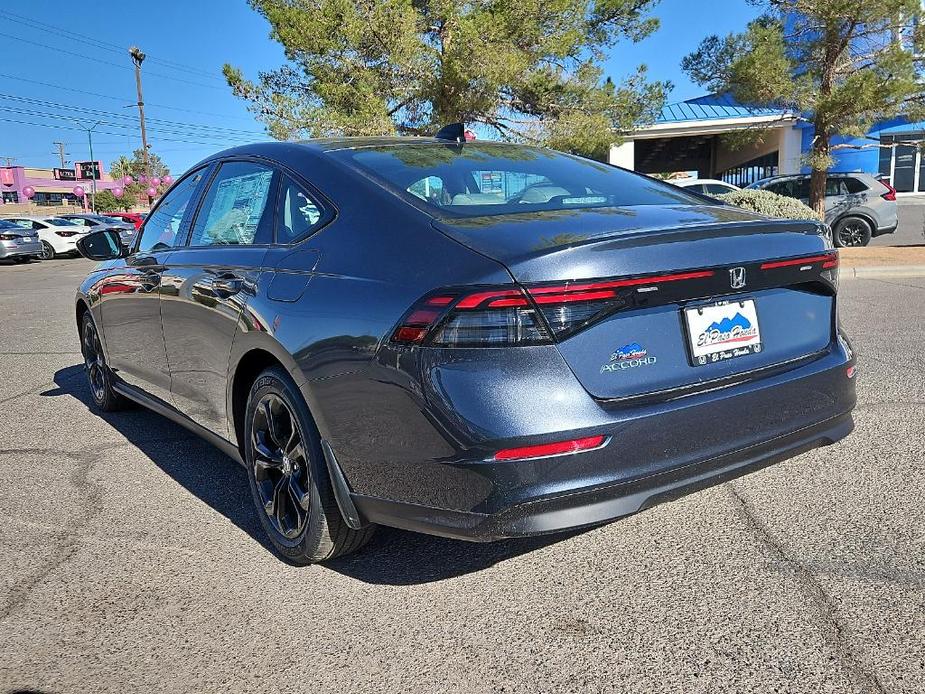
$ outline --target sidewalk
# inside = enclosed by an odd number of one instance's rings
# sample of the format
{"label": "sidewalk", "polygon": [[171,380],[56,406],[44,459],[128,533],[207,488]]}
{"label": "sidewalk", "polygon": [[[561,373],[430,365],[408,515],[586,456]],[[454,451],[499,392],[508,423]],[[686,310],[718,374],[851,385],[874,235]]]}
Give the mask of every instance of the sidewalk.
{"label": "sidewalk", "polygon": [[860,278],[872,279],[890,277],[925,277],[925,244],[913,246],[846,248],[840,250],[840,275],[841,279]]}

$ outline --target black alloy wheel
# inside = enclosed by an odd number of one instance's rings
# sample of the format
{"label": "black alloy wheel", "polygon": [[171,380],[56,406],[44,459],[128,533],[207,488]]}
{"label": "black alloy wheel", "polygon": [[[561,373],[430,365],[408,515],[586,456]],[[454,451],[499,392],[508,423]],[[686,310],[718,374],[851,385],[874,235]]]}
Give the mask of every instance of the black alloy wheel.
{"label": "black alloy wheel", "polygon": [[834,234],[834,239],[837,246],[842,247],[859,247],[866,246],[869,242],[871,238],[871,228],[867,221],[858,217],[850,217],[837,222]]}
{"label": "black alloy wheel", "polygon": [[269,521],[275,530],[288,540],[294,540],[300,536],[305,528],[311,504],[311,496],[308,492],[311,474],[302,437],[296,417],[280,396],[269,392],[260,399],[253,413],[251,440],[253,467],[256,488],[260,503]]}
{"label": "black alloy wheel", "polygon": [[46,241],[42,241],[42,250],[38,257],[42,260],[53,260],[56,255],[54,248]]}
{"label": "black alloy wheel", "polygon": [[115,411],[124,407],[125,402],[121,395],[115,392],[112,387],[112,378],[94,322],[88,310],[83,316],[81,334],[81,350],[94,404],[103,411]]}
{"label": "black alloy wheel", "polygon": [[318,430],[299,389],[285,369],[275,365],[263,371],[251,386],[244,414],[242,449],[252,494],[260,522],[271,542],[281,556],[295,564],[304,565],[323,561],[358,550],[372,537],[374,526],[370,525],[357,529],[349,527],[341,513],[332,488]]}

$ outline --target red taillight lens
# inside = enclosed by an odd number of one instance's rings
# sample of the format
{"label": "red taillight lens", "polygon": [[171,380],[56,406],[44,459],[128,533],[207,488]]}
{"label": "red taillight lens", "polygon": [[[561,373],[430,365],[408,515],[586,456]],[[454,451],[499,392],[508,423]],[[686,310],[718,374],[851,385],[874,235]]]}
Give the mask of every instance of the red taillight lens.
{"label": "red taillight lens", "polygon": [[511,460],[526,459],[574,453],[595,449],[603,445],[605,441],[605,435],[593,436],[551,443],[505,449],[496,452],[493,457],[494,460]]}
{"label": "red taillight lens", "polygon": [[436,347],[491,347],[550,344],[552,339],[521,289],[512,287],[461,291],[442,291],[419,300],[405,315],[391,337],[393,343],[409,345],[426,344]]}
{"label": "red taillight lens", "polygon": [[657,291],[661,285],[689,280],[710,278],[715,274],[713,270],[694,271],[635,278],[593,281],[584,280],[548,285],[533,285],[522,288],[514,286],[441,290],[422,299],[409,309],[392,335],[391,342],[406,345],[423,344],[440,347],[485,347],[551,344],[553,340],[584,326],[604,315],[627,306],[626,293]]}
{"label": "red taillight lens", "polygon": [[656,289],[665,284],[689,280],[710,278],[715,274],[712,270],[696,271],[627,279],[619,279],[588,282],[580,281],[556,285],[530,286],[526,291],[542,312],[550,328],[557,337],[571,332],[592,321],[602,312],[626,306],[626,300],[620,291],[645,291],[649,288]]}
{"label": "red taillight lens", "polygon": [[21,238],[20,236],[12,234],[0,234],[0,240],[7,241],[17,240],[17,239]]}
{"label": "red taillight lens", "polygon": [[80,232],[68,231],[56,231],[55,234],[61,237],[71,237],[76,235]]}
{"label": "red taillight lens", "polygon": [[804,266],[808,269],[821,263],[822,269],[831,269],[838,266],[838,256],[837,252],[833,252],[814,256],[788,259],[763,263],[760,267],[761,270],[769,270],[787,267],[800,266]]}
{"label": "red taillight lens", "polygon": [[890,184],[883,181],[879,181],[888,191],[880,196],[885,200],[892,201],[896,201],[896,189]]}

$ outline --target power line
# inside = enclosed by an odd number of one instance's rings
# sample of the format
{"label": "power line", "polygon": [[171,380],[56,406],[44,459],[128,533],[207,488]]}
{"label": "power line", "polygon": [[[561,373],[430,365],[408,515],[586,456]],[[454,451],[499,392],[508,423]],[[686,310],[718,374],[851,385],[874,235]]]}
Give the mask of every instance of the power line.
{"label": "power line", "polygon": [[[244,137],[218,134],[213,137],[206,132],[195,132],[157,128],[151,128],[152,132],[157,134],[160,139],[166,139],[160,135],[175,135],[187,137],[197,137],[221,143],[243,144],[253,140]],[[8,113],[72,122],[78,122],[77,117],[28,109],[0,106],[0,111]],[[133,123],[118,123],[101,121],[107,127],[121,129],[134,133],[135,127]],[[121,133],[108,132],[104,134],[117,135]],[[88,118],[95,117],[91,114],[85,114]]]}
{"label": "power line", "polygon": [[[199,140],[179,139],[158,135],[156,139],[159,141],[181,143],[187,143],[215,147],[231,147],[243,144],[242,142],[203,142]],[[0,117],[0,122],[5,122],[37,127],[42,127],[63,130],[76,131],[81,129],[57,123],[43,123],[14,119]],[[106,131],[100,130],[99,133],[104,135],[119,136],[125,136],[125,133]],[[39,115],[39,117],[50,117],[36,112],[31,112]],[[57,118],[67,120],[74,121],[65,117],[58,116]],[[0,110],[8,110],[1,107]]]}
{"label": "power line", "polygon": [[[114,96],[110,94],[103,94],[75,88],[26,78],[14,75],[4,73],[0,73],[0,78],[4,78],[56,89],[72,92],[119,102],[124,104],[126,99]],[[146,102],[146,105],[164,109],[193,114],[210,116],[220,118],[252,122],[252,119],[248,119],[221,114]]]}
{"label": "power line", "polygon": [[[73,111],[122,120],[134,120],[130,115],[77,106],[30,97],[0,93],[0,99],[27,104],[27,105],[47,107],[69,111]],[[148,120],[156,125],[185,128],[193,130],[205,130],[211,133],[232,135],[248,138],[256,136],[265,136],[265,133],[208,124],[191,123],[152,118]]]}
{"label": "power line", "polygon": [[[4,37],[13,40],[50,50],[103,64],[121,69],[133,70],[129,66],[120,64],[71,51],[47,44],[42,43],[0,32],[0,37]],[[163,78],[175,82],[179,82],[210,89],[224,89],[221,87],[183,79],[161,73],[146,71],[146,75]]]}
{"label": "power line", "polygon": [[[67,38],[78,39],[83,43],[98,49],[124,54],[125,48],[72,30],[43,22],[4,9],[0,11],[0,16],[4,16],[10,21],[43,31],[52,33]],[[224,81],[212,72],[174,61],[148,56],[148,59],[172,69],[183,71],[191,74],[216,80]]]}

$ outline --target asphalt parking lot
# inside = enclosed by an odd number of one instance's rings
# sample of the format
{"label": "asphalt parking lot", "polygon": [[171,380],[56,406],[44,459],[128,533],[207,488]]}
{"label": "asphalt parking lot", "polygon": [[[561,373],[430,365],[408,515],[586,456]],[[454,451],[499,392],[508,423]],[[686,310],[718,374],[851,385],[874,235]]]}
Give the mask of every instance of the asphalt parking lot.
{"label": "asphalt parking lot", "polygon": [[0,691],[99,691],[600,692],[925,692],[925,279],[843,282],[841,316],[861,357],[856,433],[838,444],[605,527],[544,539],[477,545],[384,529],[362,553],[324,566],[294,568],[278,560],[265,544],[249,500],[244,473],[230,459],[163,418],[140,409],[102,417],[90,410],[73,318],[72,291],[91,264],[82,260],[62,260],[24,266],[0,266]]}
{"label": "asphalt parking lot", "polygon": [[925,196],[899,197],[899,224],[894,233],[880,236],[872,239],[870,246],[894,246],[925,245]]}

